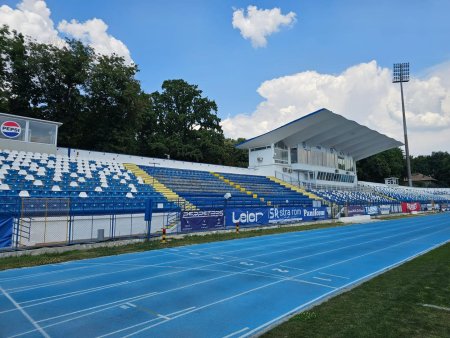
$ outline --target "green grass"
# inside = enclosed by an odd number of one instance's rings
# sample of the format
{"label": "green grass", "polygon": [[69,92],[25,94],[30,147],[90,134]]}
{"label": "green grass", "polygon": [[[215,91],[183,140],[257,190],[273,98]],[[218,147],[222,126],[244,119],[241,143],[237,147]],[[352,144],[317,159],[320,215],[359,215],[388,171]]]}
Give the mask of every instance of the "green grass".
{"label": "green grass", "polygon": [[422,306],[421,304],[430,304],[450,308],[450,243],[432,251],[371,280],[348,292],[337,296],[328,301],[294,317],[263,335],[264,338],[279,337],[450,337],[450,312]]}
{"label": "green grass", "polygon": [[186,236],[182,238],[175,238],[171,239],[168,235],[168,242],[164,245],[158,240],[153,240],[120,246],[95,248],[87,250],[79,250],[67,251],[63,253],[52,253],[30,256],[32,255],[25,255],[21,256],[0,258],[0,270],[56,263],[68,261],[114,255],[173,247],[211,242],[216,241],[220,241],[259,236],[264,235],[326,228],[339,226],[343,226],[343,223],[323,223],[319,224],[311,224],[296,226],[265,229],[258,229],[245,231],[241,231],[237,234],[233,232]]}

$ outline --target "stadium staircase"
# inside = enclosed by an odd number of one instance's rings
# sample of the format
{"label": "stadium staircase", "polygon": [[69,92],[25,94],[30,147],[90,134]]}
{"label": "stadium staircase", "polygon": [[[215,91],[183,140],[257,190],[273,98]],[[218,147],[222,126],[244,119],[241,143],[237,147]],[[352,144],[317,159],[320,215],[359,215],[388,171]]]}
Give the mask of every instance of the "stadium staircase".
{"label": "stadium staircase", "polygon": [[184,210],[199,210],[196,206],[182,197],[162,183],[157,179],[153,176],[150,175],[145,171],[135,164],[129,163],[124,163],[124,167],[132,172],[136,177],[140,177],[144,183],[152,186],[154,190],[163,195],[169,202],[173,202]]}
{"label": "stadium staircase", "polygon": [[279,184],[294,191],[302,194],[308,197],[313,200],[319,200],[323,203],[327,203],[328,202],[324,199],[318,196],[313,193],[294,185],[286,182],[275,177],[271,176],[267,176],[267,178],[274,182]]}
{"label": "stadium staircase", "polygon": [[215,172],[209,172],[220,180],[232,187],[250,196],[254,199],[256,199],[268,205],[269,206],[271,206],[271,201],[267,201],[262,197],[258,198],[258,194],[254,193],[253,192],[248,190],[244,187],[237,183],[232,181],[232,180],[226,178],[220,174]]}

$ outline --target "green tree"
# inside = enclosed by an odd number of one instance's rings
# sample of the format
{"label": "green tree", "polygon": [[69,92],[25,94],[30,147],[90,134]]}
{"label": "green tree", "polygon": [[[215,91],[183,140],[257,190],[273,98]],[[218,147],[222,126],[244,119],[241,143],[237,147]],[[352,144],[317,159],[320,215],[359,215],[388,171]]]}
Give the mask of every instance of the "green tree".
{"label": "green tree", "polygon": [[140,133],[141,147],[144,153],[152,156],[163,157],[167,155],[174,159],[200,162],[217,163],[223,163],[222,159],[224,139],[223,133],[217,113],[217,106],[214,101],[202,96],[202,92],[197,85],[192,85],[183,80],[167,80],[162,83],[162,92],[155,92],[151,94],[151,108],[145,115],[143,129]]}
{"label": "green tree", "polygon": [[39,118],[62,122],[62,126],[59,130],[59,144],[68,147],[78,147],[83,142],[86,132],[82,123],[86,113],[86,101],[85,94],[87,82],[91,69],[95,62],[95,56],[92,49],[75,40],[67,40],[65,46],[61,48],[45,44],[31,43],[29,47],[30,53],[30,67],[34,76],[35,88],[35,94],[33,100],[34,105],[40,108],[35,115]]}
{"label": "green tree", "polygon": [[138,154],[138,132],[144,112],[148,110],[149,101],[147,96],[142,92],[139,81],[134,78],[138,70],[137,65],[126,65],[124,59],[115,55],[110,56],[98,56],[93,64],[86,82],[86,117],[84,121],[85,132],[82,144],[82,148],[104,151],[134,154]]}
{"label": "green tree", "polygon": [[228,138],[224,142],[223,149],[224,147],[223,158],[223,164],[230,166],[242,167],[247,168],[248,166],[248,150],[237,149],[235,146],[245,141],[245,138],[239,138],[236,140]]}
{"label": "green tree", "polygon": [[384,178],[391,177],[398,177],[401,182],[405,171],[403,152],[400,148],[394,148],[369,157],[361,160],[357,162],[357,172],[359,180],[384,183]]}

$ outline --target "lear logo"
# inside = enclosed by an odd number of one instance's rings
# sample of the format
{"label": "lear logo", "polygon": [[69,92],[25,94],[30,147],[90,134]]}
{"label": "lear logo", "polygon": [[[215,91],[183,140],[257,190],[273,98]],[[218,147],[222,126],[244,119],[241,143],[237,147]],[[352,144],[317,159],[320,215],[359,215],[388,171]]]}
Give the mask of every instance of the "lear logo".
{"label": "lear logo", "polygon": [[264,213],[260,212],[253,212],[255,213],[249,212],[243,212],[239,214],[237,218],[236,219],[236,214],[233,210],[232,215],[232,222],[235,223],[239,222],[241,224],[252,223],[257,222],[263,217]]}
{"label": "lear logo", "polygon": [[13,121],[6,121],[4,122],[3,122],[0,128],[3,135],[8,138],[15,138],[19,136],[21,132],[21,127],[17,122]]}

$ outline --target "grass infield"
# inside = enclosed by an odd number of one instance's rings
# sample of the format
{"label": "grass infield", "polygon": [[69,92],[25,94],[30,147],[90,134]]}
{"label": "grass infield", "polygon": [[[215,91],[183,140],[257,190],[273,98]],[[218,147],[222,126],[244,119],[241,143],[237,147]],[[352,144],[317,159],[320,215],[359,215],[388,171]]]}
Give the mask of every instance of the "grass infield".
{"label": "grass infield", "polygon": [[449,243],[364,283],[351,291],[337,296],[307,311],[301,313],[263,335],[264,338],[281,337],[450,337],[450,243]]}

